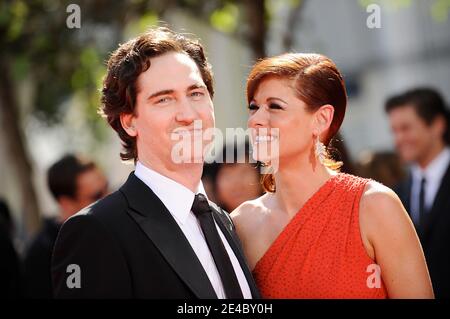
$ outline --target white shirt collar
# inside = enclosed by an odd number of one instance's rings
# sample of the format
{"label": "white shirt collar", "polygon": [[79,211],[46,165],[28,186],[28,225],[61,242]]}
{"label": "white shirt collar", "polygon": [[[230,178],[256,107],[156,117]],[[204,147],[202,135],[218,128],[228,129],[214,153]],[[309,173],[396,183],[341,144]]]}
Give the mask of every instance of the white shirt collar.
{"label": "white shirt collar", "polygon": [[417,163],[412,166],[412,172],[413,176],[416,180],[420,180],[423,177],[425,177],[427,181],[434,180],[440,181],[444,175],[448,167],[450,160],[450,147],[445,147],[443,151],[441,151],[437,157],[431,161],[429,165],[423,170]]}
{"label": "white shirt collar", "polygon": [[197,192],[207,196],[202,183],[200,180],[196,193],[193,192],[183,185],[155,171],[138,161],[134,172],[135,176],[145,183],[156,195],[163,203],[175,219],[182,224],[185,222],[190,213],[194,198]]}

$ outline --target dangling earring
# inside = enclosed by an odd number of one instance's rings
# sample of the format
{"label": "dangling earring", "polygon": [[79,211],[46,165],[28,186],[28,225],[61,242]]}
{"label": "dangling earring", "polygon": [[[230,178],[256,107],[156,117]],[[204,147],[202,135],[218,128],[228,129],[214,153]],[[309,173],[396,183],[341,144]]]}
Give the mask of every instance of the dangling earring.
{"label": "dangling earring", "polygon": [[317,137],[315,145],[315,153],[316,157],[321,164],[323,165],[326,158],[326,149],[324,144],[320,141],[319,137]]}
{"label": "dangling earring", "polygon": [[257,162],[260,167],[268,167],[269,165],[269,163],[259,161]]}

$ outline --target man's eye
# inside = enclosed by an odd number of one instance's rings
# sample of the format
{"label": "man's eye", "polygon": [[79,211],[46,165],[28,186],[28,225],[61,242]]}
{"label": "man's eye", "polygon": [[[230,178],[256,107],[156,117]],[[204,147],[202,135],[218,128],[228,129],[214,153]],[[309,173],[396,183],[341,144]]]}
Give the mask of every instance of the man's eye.
{"label": "man's eye", "polygon": [[204,96],[204,93],[200,91],[195,91],[191,93],[191,96],[194,97],[199,97]]}
{"label": "man's eye", "polygon": [[170,101],[170,98],[168,97],[161,97],[163,98],[159,98],[156,102],[157,104],[166,103]]}
{"label": "man's eye", "polygon": [[259,108],[256,104],[252,103],[250,103],[248,107],[249,110],[257,110]]}

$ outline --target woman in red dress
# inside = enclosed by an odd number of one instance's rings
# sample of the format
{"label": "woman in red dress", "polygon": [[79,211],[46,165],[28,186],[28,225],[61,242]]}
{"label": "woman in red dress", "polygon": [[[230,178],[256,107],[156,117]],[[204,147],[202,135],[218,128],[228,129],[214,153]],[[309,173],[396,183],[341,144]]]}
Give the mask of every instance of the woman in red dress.
{"label": "woman in red dress", "polygon": [[327,147],[342,124],[347,102],[345,86],[340,72],[329,58],[318,54],[285,54],[259,61],[251,71],[247,84],[247,96],[250,114],[248,124],[252,131],[253,154],[256,159],[272,170],[271,174],[264,175],[263,186],[267,192],[258,199],[244,203],[231,213],[255,279],[264,298],[433,298],[433,292],[423,252],[411,221],[400,201],[392,190],[374,181],[339,172],[340,163],[328,158]]}

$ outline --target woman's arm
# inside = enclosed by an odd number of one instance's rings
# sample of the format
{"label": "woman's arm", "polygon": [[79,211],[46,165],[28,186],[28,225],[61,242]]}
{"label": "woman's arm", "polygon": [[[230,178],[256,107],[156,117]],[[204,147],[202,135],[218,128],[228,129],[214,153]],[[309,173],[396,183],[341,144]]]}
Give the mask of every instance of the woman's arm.
{"label": "woman's arm", "polygon": [[370,181],[366,188],[360,202],[360,224],[363,241],[368,242],[373,253],[376,263],[380,266],[382,279],[387,289],[389,298],[434,298],[431,282],[421,245],[412,223],[398,196],[390,189],[378,183]]}

